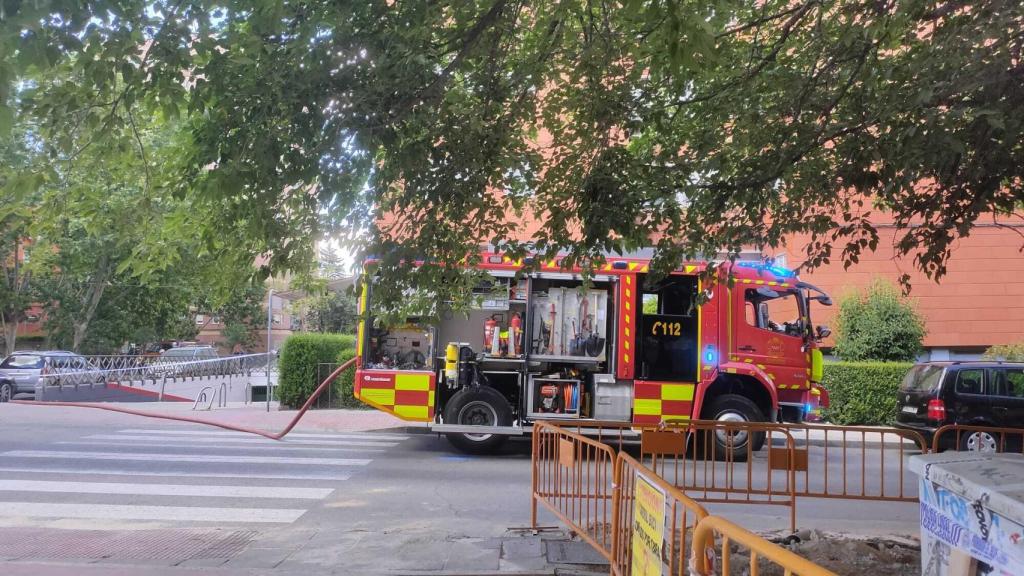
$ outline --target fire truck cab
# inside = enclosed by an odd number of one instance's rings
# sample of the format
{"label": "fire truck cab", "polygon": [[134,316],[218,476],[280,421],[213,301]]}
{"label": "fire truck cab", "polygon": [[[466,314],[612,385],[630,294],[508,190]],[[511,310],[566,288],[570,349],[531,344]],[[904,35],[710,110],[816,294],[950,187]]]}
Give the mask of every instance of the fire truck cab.
{"label": "fire truck cab", "polygon": [[[399,324],[383,325],[374,313],[372,275],[362,291],[354,395],[364,403],[406,420],[426,422],[462,450],[477,453],[494,450],[507,436],[527,433],[535,420],[612,421],[629,423],[635,429],[656,427],[665,422],[693,419],[766,422],[815,420],[828,404],[828,393],[821,385],[822,357],[817,345],[829,329],[811,325],[812,304],[831,305],[829,296],[785,269],[757,262],[741,262],[719,266],[720,277],[705,288],[701,275],[708,263],[690,263],[659,279],[649,274],[647,260],[611,259],[586,283],[579,270],[563,270],[555,260],[526,275],[521,264],[488,252],[482,259],[491,281],[475,290],[475,308],[467,311],[443,311],[435,318],[411,318]],[[763,438],[738,435],[716,438],[715,442],[730,442],[735,454],[746,453],[744,443],[753,442],[756,451]]]}

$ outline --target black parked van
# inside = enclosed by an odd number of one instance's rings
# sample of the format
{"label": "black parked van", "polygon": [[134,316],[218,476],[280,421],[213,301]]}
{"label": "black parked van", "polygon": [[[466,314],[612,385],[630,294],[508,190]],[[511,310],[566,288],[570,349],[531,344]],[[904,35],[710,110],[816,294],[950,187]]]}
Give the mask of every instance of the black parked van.
{"label": "black parked van", "polygon": [[[1024,363],[980,362],[932,362],[915,365],[904,378],[898,393],[897,427],[918,431],[931,443],[935,430],[946,424],[955,424],[1000,427],[1024,428]],[[960,450],[968,450],[993,452],[998,450],[1002,441],[995,433],[966,431],[960,434]],[[1006,438],[1006,450],[1020,451],[1021,435]],[[951,444],[956,441],[956,433],[942,435],[942,442]]]}

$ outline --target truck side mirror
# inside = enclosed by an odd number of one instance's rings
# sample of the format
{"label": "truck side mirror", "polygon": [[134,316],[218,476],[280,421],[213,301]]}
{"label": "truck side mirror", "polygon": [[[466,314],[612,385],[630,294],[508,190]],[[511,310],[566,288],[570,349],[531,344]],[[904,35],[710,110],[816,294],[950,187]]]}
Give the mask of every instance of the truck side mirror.
{"label": "truck side mirror", "polygon": [[818,325],[816,328],[817,336],[818,340],[826,338],[831,334],[831,330],[826,326],[822,325]]}

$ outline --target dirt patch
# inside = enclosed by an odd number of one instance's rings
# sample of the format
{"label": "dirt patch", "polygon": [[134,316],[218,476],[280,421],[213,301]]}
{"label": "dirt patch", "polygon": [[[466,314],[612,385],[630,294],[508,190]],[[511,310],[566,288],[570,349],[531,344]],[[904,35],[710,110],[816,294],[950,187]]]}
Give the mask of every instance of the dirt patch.
{"label": "dirt patch", "polygon": [[[871,538],[804,530],[790,535],[763,535],[768,539],[804,558],[842,576],[918,576],[920,572],[920,544],[915,538]],[[733,545],[730,556],[730,576],[744,576],[750,574],[749,550]],[[765,576],[783,576],[784,570],[759,557],[759,574]]]}

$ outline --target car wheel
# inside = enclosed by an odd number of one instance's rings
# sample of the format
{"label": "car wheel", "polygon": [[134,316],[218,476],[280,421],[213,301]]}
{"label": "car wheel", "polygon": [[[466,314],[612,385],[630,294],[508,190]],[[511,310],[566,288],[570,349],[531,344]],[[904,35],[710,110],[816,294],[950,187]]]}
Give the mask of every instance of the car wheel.
{"label": "car wheel", "polygon": [[[490,426],[510,426],[512,421],[512,411],[510,405],[503,395],[493,388],[483,386],[467,387],[456,393],[449,401],[444,411],[444,420],[445,424]],[[492,453],[507,439],[506,435],[462,433],[449,433],[446,438],[457,448],[467,453],[478,454]]]}
{"label": "car wheel", "polygon": [[[743,430],[735,431],[717,430],[710,441],[702,438],[698,434],[698,446],[712,448],[716,459],[728,460],[742,462],[747,460],[749,443],[751,453],[759,451],[765,443],[765,432],[749,433]],[[754,402],[743,396],[732,394],[727,394],[715,398],[703,411],[703,419],[726,423],[753,422],[765,422],[766,418]]]}
{"label": "car wheel", "polygon": [[13,399],[15,392],[13,382],[5,381],[0,383],[0,403],[8,402]]}
{"label": "car wheel", "polygon": [[995,453],[999,451],[999,440],[998,435],[985,431],[968,431],[961,436],[961,451],[965,451],[987,453]]}

